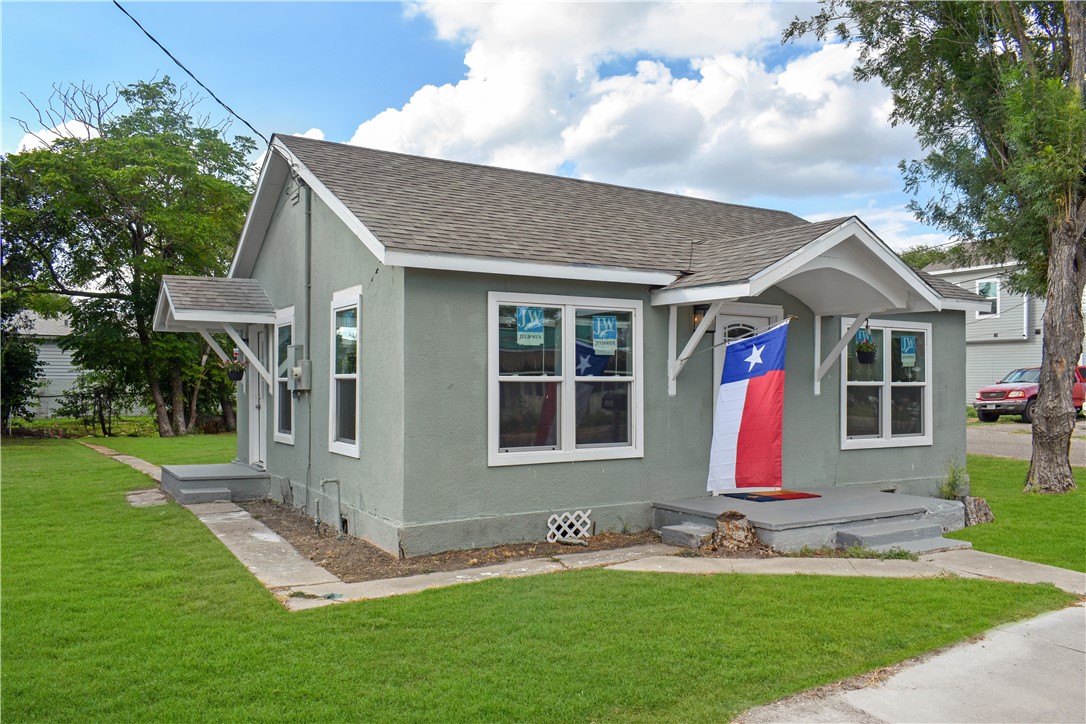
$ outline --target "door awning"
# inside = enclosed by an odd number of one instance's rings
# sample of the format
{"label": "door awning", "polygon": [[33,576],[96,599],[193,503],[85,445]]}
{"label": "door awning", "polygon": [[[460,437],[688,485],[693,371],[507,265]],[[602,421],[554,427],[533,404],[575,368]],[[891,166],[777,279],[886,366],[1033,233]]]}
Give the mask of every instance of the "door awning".
{"label": "door awning", "polygon": [[248,346],[238,328],[253,324],[274,324],[276,320],[275,310],[258,280],[243,278],[225,278],[164,275],[155,310],[153,328],[156,332],[199,333],[222,360],[229,361],[229,357],[210,334],[221,332],[228,334],[252,366],[270,387],[273,383],[270,373],[259,361],[258,357]]}

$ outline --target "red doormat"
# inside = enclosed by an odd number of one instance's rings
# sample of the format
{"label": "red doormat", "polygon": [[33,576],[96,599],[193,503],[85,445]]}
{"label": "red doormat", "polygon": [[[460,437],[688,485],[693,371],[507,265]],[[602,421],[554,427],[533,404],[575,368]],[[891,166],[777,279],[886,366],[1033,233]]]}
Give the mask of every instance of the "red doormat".
{"label": "red doormat", "polygon": [[782,490],[778,491],[754,492],[733,493],[725,494],[722,496],[757,502],[771,502],[785,500],[792,500],[812,498],[818,498],[822,495],[810,493],[794,491]]}

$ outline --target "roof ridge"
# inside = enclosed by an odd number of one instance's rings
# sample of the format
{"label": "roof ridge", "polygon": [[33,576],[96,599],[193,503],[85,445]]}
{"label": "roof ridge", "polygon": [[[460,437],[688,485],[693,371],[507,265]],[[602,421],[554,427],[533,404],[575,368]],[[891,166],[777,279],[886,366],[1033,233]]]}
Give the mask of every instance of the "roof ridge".
{"label": "roof ridge", "polygon": [[778,209],[721,201],[676,193],[641,188],[548,173],[463,161],[439,158],[373,148],[354,144],[310,138],[302,136],[273,133],[272,138],[288,139],[292,142],[322,144],[351,149],[355,149],[409,159],[426,161],[449,165],[474,168],[489,172],[497,171],[546,179],[555,179],[598,187],[602,187],[655,195],[678,199],[685,201],[744,209],[749,209],[802,219],[791,212]]}

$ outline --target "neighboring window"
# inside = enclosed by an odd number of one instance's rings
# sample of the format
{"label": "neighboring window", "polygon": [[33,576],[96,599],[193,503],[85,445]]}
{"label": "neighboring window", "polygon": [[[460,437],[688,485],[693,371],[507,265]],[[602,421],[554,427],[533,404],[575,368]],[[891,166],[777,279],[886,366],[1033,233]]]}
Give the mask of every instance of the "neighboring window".
{"label": "neighboring window", "polygon": [[987,316],[998,317],[1000,313],[999,292],[1000,288],[998,280],[994,279],[987,279],[976,281],[976,292],[977,294],[990,300],[990,309],[985,311],[979,311],[975,314],[978,318]]}
{"label": "neighboring window", "polygon": [[[931,367],[931,324],[872,320],[852,338],[843,354],[842,365],[845,371],[842,386],[842,449],[903,446],[930,445],[932,441],[932,424],[930,371]],[[875,345],[873,361],[868,362],[870,355],[858,354],[857,343],[868,340]],[[847,330],[853,320],[843,320],[842,330]]]}
{"label": "neighboring window", "polygon": [[331,309],[330,401],[329,444],[330,451],[354,457],[360,457],[359,430],[360,411],[359,401],[360,319],[361,315],[360,286],[334,293]]}
{"label": "neighboring window", "polygon": [[508,465],[642,456],[642,307],[640,301],[510,294],[495,292],[489,294],[489,464]]}
{"label": "neighboring window", "polygon": [[294,400],[288,384],[289,367],[288,362],[288,349],[293,345],[294,307],[282,310],[278,310],[276,317],[275,357],[276,373],[275,406],[275,424],[274,441],[293,445],[294,411]]}

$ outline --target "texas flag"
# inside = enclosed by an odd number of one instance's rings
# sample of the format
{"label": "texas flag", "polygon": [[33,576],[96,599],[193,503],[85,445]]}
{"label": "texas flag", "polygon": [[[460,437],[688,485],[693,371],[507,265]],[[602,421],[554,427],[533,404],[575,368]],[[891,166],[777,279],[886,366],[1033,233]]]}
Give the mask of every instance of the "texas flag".
{"label": "texas flag", "polygon": [[784,364],[788,325],[788,319],[758,335],[729,342],[725,347],[723,368],[715,412],[707,490],[712,491],[749,487],[782,487],[781,463],[784,386],[785,377]]}

